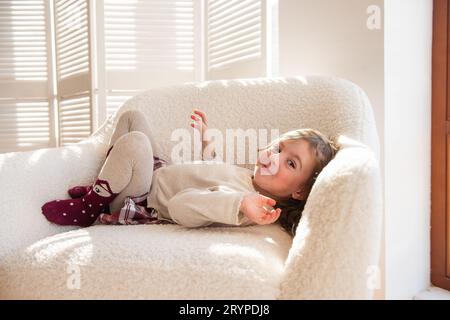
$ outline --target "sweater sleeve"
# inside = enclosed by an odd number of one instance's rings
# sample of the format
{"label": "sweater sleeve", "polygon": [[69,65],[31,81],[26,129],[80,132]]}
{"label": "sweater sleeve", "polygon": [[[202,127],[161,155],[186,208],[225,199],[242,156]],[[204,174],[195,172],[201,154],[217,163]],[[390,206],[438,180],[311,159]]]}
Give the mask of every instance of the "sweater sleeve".
{"label": "sweater sleeve", "polygon": [[240,205],[245,193],[241,191],[237,191],[225,186],[215,186],[202,189],[192,188],[188,188],[179,192],[168,201],[168,211],[171,218],[174,222],[187,227],[196,227],[207,226],[216,223],[220,223],[228,225],[240,225],[247,220],[243,213],[239,211]]}

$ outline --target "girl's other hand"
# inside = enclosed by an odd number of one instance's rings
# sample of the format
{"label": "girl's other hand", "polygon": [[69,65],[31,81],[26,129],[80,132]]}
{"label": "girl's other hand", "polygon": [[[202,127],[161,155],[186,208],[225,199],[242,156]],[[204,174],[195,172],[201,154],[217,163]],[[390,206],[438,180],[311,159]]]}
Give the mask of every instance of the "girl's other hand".
{"label": "girl's other hand", "polygon": [[211,141],[207,140],[205,136],[205,132],[207,131],[208,127],[208,121],[205,112],[202,111],[198,109],[194,109],[192,114],[191,115],[191,119],[195,121],[190,125],[199,132],[201,138],[202,148],[202,159],[206,159],[215,158],[216,154],[215,150],[212,150],[210,155],[205,154],[205,150],[210,143]]}
{"label": "girl's other hand", "polygon": [[276,202],[274,199],[265,196],[258,193],[251,193],[245,195],[241,203],[240,211],[250,220],[260,225],[270,224],[276,221],[279,217],[281,213],[281,209],[279,208],[275,209],[270,207],[275,206]]}
{"label": "girl's other hand", "polygon": [[208,123],[207,118],[205,112],[202,111],[198,109],[194,109],[192,114],[191,115],[191,119],[195,122],[191,123],[191,127],[198,129],[203,142],[204,140],[204,133],[206,132]]}

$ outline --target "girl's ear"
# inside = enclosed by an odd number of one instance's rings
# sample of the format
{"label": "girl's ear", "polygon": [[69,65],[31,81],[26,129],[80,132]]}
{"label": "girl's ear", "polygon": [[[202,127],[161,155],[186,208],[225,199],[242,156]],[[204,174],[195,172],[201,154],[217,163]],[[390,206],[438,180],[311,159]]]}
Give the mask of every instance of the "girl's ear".
{"label": "girl's ear", "polygon": [[303,185],[298,189],[298,190],[293,193],[292,194],[292,198],[298,200],[303,200],[307,199],[310,189]]}

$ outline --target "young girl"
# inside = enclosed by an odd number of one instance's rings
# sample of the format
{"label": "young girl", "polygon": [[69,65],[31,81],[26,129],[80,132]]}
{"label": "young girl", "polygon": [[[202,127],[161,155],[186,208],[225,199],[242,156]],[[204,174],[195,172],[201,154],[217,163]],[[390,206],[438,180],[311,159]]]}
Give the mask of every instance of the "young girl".
{"label": "young girl", "polygon": [[[316,130],[308,129],[300,129],[287,132],[261,150],[253,172],[244,168],[222,162],[181,163],[164,166],[164,161],[153,155],[152,146],[153,139],[144,115],[138,111],[127,111],[121,115],[111,138],[106,159],[94,184],[88,187],[74,187],[68,191],[72,199],[51,201],[42,206],[42,212],[49,221],[62,225],[76,225],[86,227],[92,225],[102,213],[119,212],[126,201],[135,196],[147,200],[146,205],[151,209],[158,221],[170,221],[189,227],[197,227],[213,225],[236,225],[269,224],[279,220],[282,226],[293,235],[299,222],[304,205],[317,175],[334,156],[338,149],[337,145]],[[195,109],[190,118],[195,121],[191,125],[201,132],[203,155],[209,143],[203,138],[208,126],[205,113]]]}

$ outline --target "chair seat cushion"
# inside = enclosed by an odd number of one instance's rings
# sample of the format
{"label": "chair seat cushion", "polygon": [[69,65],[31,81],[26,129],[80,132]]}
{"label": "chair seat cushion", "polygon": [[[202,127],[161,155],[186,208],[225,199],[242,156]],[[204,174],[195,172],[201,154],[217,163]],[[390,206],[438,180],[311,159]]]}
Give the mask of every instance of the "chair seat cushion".
{"label": "chair seat cushion", "polygon": [[0,298],[19,299],[274,299],[278,296],[280,283],[285,261],[292,243],[292,238],[277,224],[265,226],[188,229],[177,225],[95,226],[54,235],[38,241],[21,252],[9,257],[2,264],[0,272]]}

